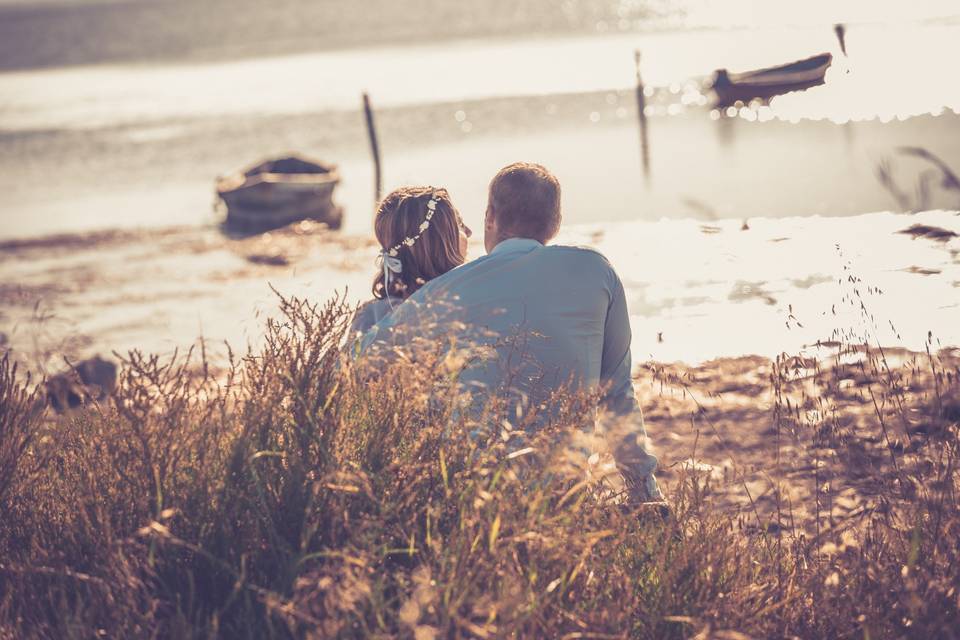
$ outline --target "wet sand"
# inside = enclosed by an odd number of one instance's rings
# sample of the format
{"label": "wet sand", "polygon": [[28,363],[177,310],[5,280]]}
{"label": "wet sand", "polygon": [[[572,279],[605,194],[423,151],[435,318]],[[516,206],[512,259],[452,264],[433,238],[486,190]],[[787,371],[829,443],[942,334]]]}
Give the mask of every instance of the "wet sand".
{"label": "wet sand", "polygon": [[[818,544],[818,534],[831,530],[841,532],[872,512],[884,512],[892,494],[914,496],[920,488],[898,481],[898,468],[909,472],[924,463],[922,446],[945,425],[938,417],[942,410],[946,423],[960,419],[960,395],[940,393],[948,377],[960,375],[960,349],[917,353],[899,349],[878,350],[875,345],[868,348],[845,348],[843,355],[823,356],[819,360],[785,357],[778,363],[759,357],[721,358],[696,366],[646,364],[640,369],[636,386],[645,412],[649,436],[663,462],[659,476],[668,487],[681,482],[699,481],[714,506],[731,514],[740,527],[805,535],[809,543]],[[943,378],[938,382],[933,377],[934,367]]]}
{"label": "wet sand", "polygon": [[[690,220],[567,225],[557,242],[595,247],[609,257],[624,282],[634,335],[634,361],[699,363],[718,357],[794,353],[836,340],[879,343],[922,351],[931,333],[941,346],[960,345],[960,215],[945,210],[912,214],[881,213],[842,218],[752,219],[745,230],[739,220],[705,222]],[[59,370],[64,360],[136,349],[164,354],[187,347],[203,336],[214,353],[225,340],[238,349],[258,339],[265,316],[276,310],[277,292],[322,300],[343,291],[354,304],[368,299],[376,249],[370,235],[327,231],[323,225],[307,222],[243,240],[225,237],[216,226],[113,231],[0,242],[0,331],[17,358],[39,371]],[[484,252],[479,237],[473,238],[470,257]]]}
{"label": "wet sand", "polygon": [[0,244],[0,264],[6,276],[0,290],[0,323],[8,347],[27,365],[44,373],[62,368],[64,356],[72,360],[95,354],[124,353],[132,349],[167,355],[205,340],[214,358],[225,353],[224,340],[239,350],[258,341],[264,317],[275,309],[277,299],[270,286],[288,295],[325,297],[348,288],[354,290],[366,284],[367,276],[361,266],[371,249],[370,239],[329,234],[322,225],[307,222],[260,236],[243,239],[228,239],[217,228],[175,227],[145,231],[117,231],[79,235],[64,235]]}

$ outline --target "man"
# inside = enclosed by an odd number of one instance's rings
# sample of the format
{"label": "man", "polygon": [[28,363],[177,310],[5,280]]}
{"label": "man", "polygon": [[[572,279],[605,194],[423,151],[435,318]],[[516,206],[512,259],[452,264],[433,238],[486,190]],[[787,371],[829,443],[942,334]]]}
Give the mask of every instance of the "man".
{"label": "man", "polygon": [[456,332],[469,340],[493,345],[498,356],[469,367],[460,375],[459,384],[477,395],[490,394],[507,397],[516,419],[522,423],[525,415],[549,416],[549,394],[556,389],[602,390],[601,408],[631,425],[627,435],[617,439],[613,453],[634,502],[663,500],[653,474],[658,460],[646,450],[644,423],[631,382],[631,333],[622,283],[608,261],[595,250],[546,244],[556,236],[561,222],[560,186],[556,178],[541,165],[517,162],[504,168],[491,180],[484,226],[486,255],[428,282],[364,337],[363,345],[403,342],[410,335],[425,336],[431,329]]}

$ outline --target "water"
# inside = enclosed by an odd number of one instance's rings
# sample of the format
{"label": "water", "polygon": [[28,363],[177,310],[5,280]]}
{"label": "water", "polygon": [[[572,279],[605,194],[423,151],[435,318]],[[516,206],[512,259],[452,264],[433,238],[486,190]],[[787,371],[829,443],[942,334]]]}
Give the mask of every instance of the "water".
{"label": "water", "polygon": [[[952,3],[929,0],[891,9],[874,3],[795,3],[703,2],[489,0],[458,7],[436,0],[401,3],[376,0],[361,13],[346,1],[271,3],[172,0],[162,3],[112,2],[13,2],[0,5],[0,188],[6,202],[0,215],[0,238],[123,226],[209,223],[213,178],[269,153],[300,149],[342,164],[345,181],[341,194],[352,230],[367,230],[372,201],[367,144],[358,109],[360,92],[370,91],[380,122],[388,187],[406,182],[443,183],[464,194],[465,213],[478,217],[484,183],[502,162],[535,157],[565,173],[571,193],[584,193],[567,208],[573,221],[691,216],[690,200],[706,204],[717,216],[851,214],[889,207],[872,179],[861,176],[838,190],[821,167],[823,190],[811,193],[807,206],[752,206],[736,184],[773,154],[785,156],[787,169],[778,181],[789,191],[819,151],[815,144],[799,150],[791,138],[817,137],[824,166],[838,161],[831,151],[843,146],[864,166],[853,171],[871,177],[875,165],[898,145],[932,144],[939,155],[960,165],[960,150],[947,133],[957,133],[960,87],[942,61],[960,58],[960,23]],[[779,98],[759,119],[893,122],[927,114],[922,131],[868,127],[870,141],[850,142],[849,130],[798,126],[799,137],[783,127],[752,128],[711,121],[703,81],[715,68],[748,69],[790,60],[824,50],[837,51],[831,24],[847,19],[849,61],[839,57],[825,86]],[[643,73],[650,96],[653,178],[641,188],[636,147],[633,51],[643,50]],[[591,150],[590,166],[579,172],[572,165],[568,145]],[[774,136],[783,141],[778,145],[743,143]],[[582,202],[604,202],[583,212]]]}

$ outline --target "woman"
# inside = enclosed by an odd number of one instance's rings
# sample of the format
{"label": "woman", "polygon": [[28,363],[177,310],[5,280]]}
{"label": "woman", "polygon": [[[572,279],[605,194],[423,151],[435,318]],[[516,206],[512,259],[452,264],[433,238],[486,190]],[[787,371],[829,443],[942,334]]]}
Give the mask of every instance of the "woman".
{"label": "woman", "polygon": [[428,281],[462,264],[465,260],[468,239],[473,232],[463,223],[459,213],[453,205],[446,190],[429,187],[404,187],[391,192],[379,205],[374,222],[375,234],[382,248],[377,259],[378,270],[374,278],[372,290],[374,299],[361,306],[353,320],[352,331],[364,333]]}

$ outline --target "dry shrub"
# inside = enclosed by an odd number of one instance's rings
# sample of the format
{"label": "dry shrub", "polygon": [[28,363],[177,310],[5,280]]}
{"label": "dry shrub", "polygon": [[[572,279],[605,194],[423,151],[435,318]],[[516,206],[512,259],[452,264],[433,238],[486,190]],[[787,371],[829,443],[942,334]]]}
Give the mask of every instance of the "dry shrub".
{"label": "dry shrub", "polygon": [[[354,363],[342,353],[351,310],[339,299],[319,307],[300,300],[284,300],[281,320],[268,322],[263,347],[215,372],[201,350],[165,361],[133,352],[125,359],[117,390],[108,401],[60,417],[41,412],[37,401],[4,361],[0,367],[0,500],[0,637],[401,637],[734,638],[739,633],[768,637],[950,637],[959,624],[958,597],[957,423],[949,399],[957,395],[957,379],[941,369],[936,398],[920,409],[928,427],[910,463],[898,466],[900,490],[889,492],[880,506],[854,522],[826,529],[813,538],[747,527],[712,505],[708,478],[683,473],[671,491],[675,514],[666,521],[624,507],[604,459],[593,455],[591,438],[579,429],[590,416],[590,397],[556,396],[553,423],[533,433],[507,423],[502,408],[492,401],[480,417],[463,411],[452,382],[464,361],[436,344],[386,361]],[[838,442],[855,443],[858,434],[835,435]]]}
{"label": "dry shrub", "polygon": [[42,410],[40,389],[28,390],[30,383],[29,376],[23,384],[19,383],[16,364],[11,364],[9,353],[5,353],[0,360],[0,506],[5,512],[8,507],[6,500],[8,492],[15,478],[21,481],[34,475],[38,466],[43,466],[32,455],[31,445],[35,442],[40,432],[39,415]]}

